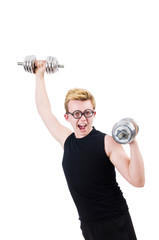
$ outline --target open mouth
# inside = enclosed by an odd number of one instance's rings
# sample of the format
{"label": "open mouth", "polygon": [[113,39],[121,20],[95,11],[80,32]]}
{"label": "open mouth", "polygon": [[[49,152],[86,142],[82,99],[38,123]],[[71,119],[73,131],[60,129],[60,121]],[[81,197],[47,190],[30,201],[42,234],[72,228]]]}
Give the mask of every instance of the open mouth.
{"label": "open mouth", "polygon": [[79,123],[78,128],[81,130],[85,130],[85,127],[88,125],[84,124],[85,125],[80,124]]}

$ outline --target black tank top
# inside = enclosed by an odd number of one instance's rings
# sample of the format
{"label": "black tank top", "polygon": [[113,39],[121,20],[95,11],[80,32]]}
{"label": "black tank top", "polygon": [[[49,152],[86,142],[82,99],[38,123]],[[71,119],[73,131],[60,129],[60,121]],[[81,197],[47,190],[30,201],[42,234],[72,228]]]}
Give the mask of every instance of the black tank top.
{"label": "black tank top", "polygon": [[104,140],[105,134],[93,128],[93,130],[86,136],[82,138],[76,138],[73,132],[66,140],[64,146],[63,167],[68,186],[73,199],[76,205],[79,214],[79,218],[81,221],[92,222],[99,221],[116,218],[116,217],[125,213],[128,209],[126,202],[120,189],[116,181],[116,175],[114,166],[109,159],[105,152],[104,147]]}

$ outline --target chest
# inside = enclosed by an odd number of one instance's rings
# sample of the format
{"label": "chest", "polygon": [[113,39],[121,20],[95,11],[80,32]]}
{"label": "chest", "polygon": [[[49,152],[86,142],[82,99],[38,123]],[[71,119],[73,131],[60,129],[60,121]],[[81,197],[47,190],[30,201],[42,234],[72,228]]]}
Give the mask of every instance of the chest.
{"label": "chest", "polygon": [[84,186],[88,187],[93,183],[101,184],[106,181],[105,180],[108,175],[109,175],[110,169],[112,166],[104,150],[104,139],[95,139],[94,141],[80,142],[71,142],[71,140],[65,149],[63,159],[63,166],[64,172],[68,182],[70,182],[76,185]]}

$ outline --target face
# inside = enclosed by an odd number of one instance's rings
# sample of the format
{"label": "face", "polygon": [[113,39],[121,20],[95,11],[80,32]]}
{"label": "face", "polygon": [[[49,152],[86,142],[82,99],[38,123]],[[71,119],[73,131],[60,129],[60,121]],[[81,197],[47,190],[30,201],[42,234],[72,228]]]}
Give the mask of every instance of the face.
{"label": "face", "polygon": [[[65,118],[68,122],[69,121],[73,128],[75,133],[75,135],[77,138],[81,138],[84,137],[90,133],[92,129],[93,120],[96,113],[95,111],[92,116],[90,118],[86,118],[83,114],[80,119],[76,119],[70,114],[65,114]],[[68,109],[70,113],[72,113],[76,110],[80,110],[83,113],[86,109],[90,109],[93,110],[93,108],[92,104],[90,100],[83,101],[77,100],[70,100],[68,104]]]}

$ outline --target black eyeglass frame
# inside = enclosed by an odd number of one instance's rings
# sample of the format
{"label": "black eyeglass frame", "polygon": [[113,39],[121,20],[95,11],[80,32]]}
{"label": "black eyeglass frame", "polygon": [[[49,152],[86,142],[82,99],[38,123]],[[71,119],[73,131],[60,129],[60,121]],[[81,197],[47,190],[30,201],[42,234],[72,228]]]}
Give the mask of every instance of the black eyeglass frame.
{"label": "black eyeglass frame", "polygon": [[[71,115],[76,119],[80,119],[83,115],[87,118],[91,118],[93,116],[94,112],[94,111],[90,109],[87,109],[83,112],[79,111],[81,110],[76,110],[72,113],[68,112],[70,111],[66,112],[66,114],[70,114]],[[81,113],[80,114],[80,117],[76,117],[73,115],[77,112]],[[86,114],[87,111],[90,111],[91,112],[91,116],[88,117]]]}

